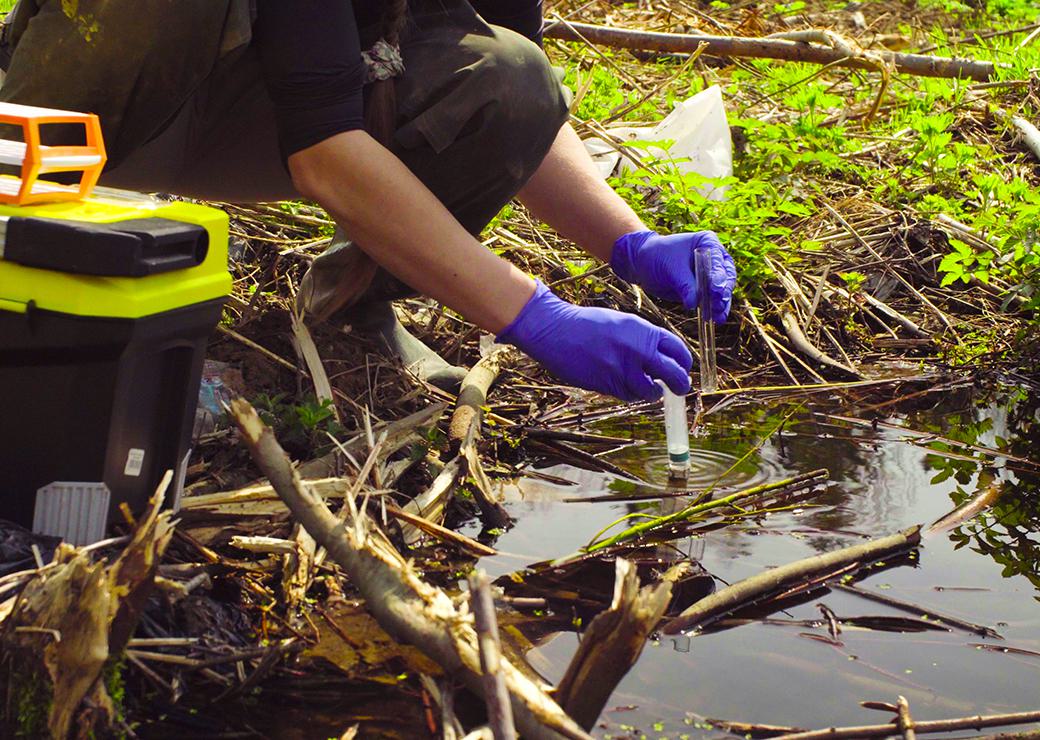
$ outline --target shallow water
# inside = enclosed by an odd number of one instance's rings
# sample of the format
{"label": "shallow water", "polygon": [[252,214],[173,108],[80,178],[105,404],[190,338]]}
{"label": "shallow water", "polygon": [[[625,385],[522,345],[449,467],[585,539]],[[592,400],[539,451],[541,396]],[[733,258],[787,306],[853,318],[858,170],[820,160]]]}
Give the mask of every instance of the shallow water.
{"label": "shallow water", "polygon": [[[861,700],[894,701],[906,695],[915,720],[1040,709],[1040,657],[983,650],[977,644],[1001,644],[1040,652],[1040,510],[1036,477],[1023,472],[1027,465],[959,448],[949,458],[907,440],[907,434],[884,427],[888,423],[1031,456],[1039,435],[1035,401],[978,400],[965,389],[944,394],[939,405],[898,414],[887,408],[861,417],[882,422],[877,428],[836,420],[830,415],[857,416],[856,411],[815,397],[802,406],[738,403],[705,417],[691,444],[693,467],[685,487],[745,487],[827,467],[830,481],[809,506],[678,542],[679,548],[722,582],[733,582],[774,566],[936,520],[992,481],[1008,482],[995,508],[947,533],[926,540],[916,564],[893,567],[866,578],[860,586],[999,630],[1003,642],[960,631],[904,634],[845,628],[840,648],[804,636],[827,634],[827,628],[753,623],[721,631],[653,641],[611,698],[597,733],[607,736],[712,735],[694,723],[705,717],[812,728],[887,722],[892,715],[859,707]],[[636,510],[658,515],[676,510],[686,499],[591,503],[572,499],[656,491],[669,486],[660,416],[625,423],[589,424],[586,431],[632,437],[643,441],[604,457],[649,484],[638,485],[617,476],[557,464],[541,471],[574,482],[571,486],[528,477],[503,487],[516,525],[496,539],[500,555],[479,562],[494,578],[538,561],[572,553],[621,516]],[[818,592],[817,597],[774,617],[819,620],[821,602],[842,617],[905,614],[845,592]],[[574,633],[560,633],[539,645],[528,657],[550,681],[559,679],[578,642]],[[784,415],[791,417],[774,433]]]}

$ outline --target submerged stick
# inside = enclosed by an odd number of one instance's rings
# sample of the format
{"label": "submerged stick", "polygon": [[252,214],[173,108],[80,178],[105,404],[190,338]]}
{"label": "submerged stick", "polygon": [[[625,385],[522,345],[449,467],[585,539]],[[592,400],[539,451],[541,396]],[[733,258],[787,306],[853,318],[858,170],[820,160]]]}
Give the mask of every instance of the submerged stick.
{"label": "submerged stick", "polygon": [[[763,58],[830,65],[834,64],[867,69],[877,69],[876,63],[838,48],[780,39],[665,33],[613,28],[589,24],[568,22],[549,24],[545,30],[545,37],[570,41],[587,41],[616,48],[673,53],[693,53],[703,44],[706,55]],[[902,73],[920,76],[958,78],[967,78],[979,81],[988,81],[995,74],[996,66],[990,62],[874,50],[870,53]]]}
{"label": "submerged stick", "polygon": [[794,583],[856,563],[889,557],[917,546],[920,541],[920,527],[915,526],[900,533],[794,562],[764,572],[740,581],[697,602],[666,624],[663,630],[665,634],[676,634],[684,630],[701,627],[753,601],[782,591]]}
{"label": "submerged stick", "polygon": [[987,510],[996,503],[1003,491],[1003,483],[992,483],[983,491],[952,511],[942,517],[930,526],[925,533],[926,537],[953,529]]}
{"label": "submerged stick", "polygon": [[[1040,722],[1040,711],[1023,712],[993,715],[981,715],[952,719],[914,722],[914,731],[920,734],[933,733]],[[883,737],[899,734],[899,729],[895,721],[887,724],[845,727],[832,727],[828,729],[781,735],[782,740],[836,740],[840,738]]]}
{"label": "submerged stick", "polygon": [[955,628],[983,636],[999,639],[1003,639],[1002,635],[989,627],[968,622],[955,617],[948,616],[927,608],[849,584],[839,583],[833,583],[831,587],[890,607],[898,610],[918,615],[922,615],[930,620]]}
{"label": "submerged stick", "polygon": [[[422,581],[371,520],[362,515],[342,523],[322,501],[307,489],[274,436],[246,401],[237,398],[231,405],[232,415],[253,458],[295,517],[328,552],[344,571],[365,600],[366,608],[389,634],[416,647],[479,695],[484,694],[476,634],[444,592]],[[526,738],[591,738],[548,695],[507,660],[502,660],[502,667],[517,724]]]}

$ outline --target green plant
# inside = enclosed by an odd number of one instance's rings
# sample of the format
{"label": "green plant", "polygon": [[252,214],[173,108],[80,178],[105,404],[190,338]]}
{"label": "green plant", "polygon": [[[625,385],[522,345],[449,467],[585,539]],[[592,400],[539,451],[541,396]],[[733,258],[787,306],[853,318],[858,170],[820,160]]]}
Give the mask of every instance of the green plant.
{"label": "green plant", "polygon": [[300,455],[308,453],[319,455],[331,450],[333,444],[329,438],[342,436],[345,430],[336,419],[333,405],[330,400],[319,401],[313,396],[307,396],[299,403],[288,403],[286,394],[279,394],[272,396],[260,394],[252,402],[262,420],[273,428],[283,446],[293,453]]}

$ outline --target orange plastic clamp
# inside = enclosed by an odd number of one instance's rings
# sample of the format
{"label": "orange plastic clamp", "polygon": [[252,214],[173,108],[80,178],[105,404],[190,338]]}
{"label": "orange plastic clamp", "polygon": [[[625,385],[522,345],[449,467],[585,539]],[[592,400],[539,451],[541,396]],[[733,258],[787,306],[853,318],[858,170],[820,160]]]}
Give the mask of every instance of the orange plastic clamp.
{"label": "orange plastic clamp", "polygon": [[[48,202],[79,200],[87,197],[96,184],[106,161],[106,156],[99,120],[96,115],[5,103],[0,103],[0,123],[20,125],[23,132],[23,142],[0,140],[0,164],[21,166],[20,177],[0,177],[0,203],[20,205]],[[82,124],[85,128],[85,146],[46,146],[41,143],[40,126],[50,124]],[[66,185],[39,178],[40,174],[82,171],[78,185]]]}

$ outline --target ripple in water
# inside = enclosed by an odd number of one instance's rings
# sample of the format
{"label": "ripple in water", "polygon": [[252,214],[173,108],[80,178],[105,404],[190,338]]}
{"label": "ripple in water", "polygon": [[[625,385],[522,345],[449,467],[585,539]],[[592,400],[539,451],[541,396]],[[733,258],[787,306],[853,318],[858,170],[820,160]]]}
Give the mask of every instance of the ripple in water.
{"label": "ripple in water", "polygon": [[648,482],[672,489],[681,488],[698,489],[713,486],[717,488],[744,488],[765,483],[783,476],[783,472],[779,467],[754,455],[738,463],[739,458],[727,452],[690,447],[690,469],[685,481],[670,481],[668,471],[668,456],[664,443],[657,445],[646,445],[631,451],[626,460],[617,462],[624,467],[631,470]]}

